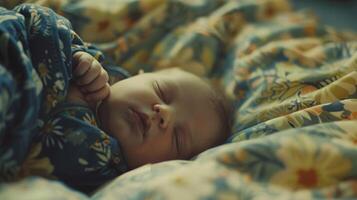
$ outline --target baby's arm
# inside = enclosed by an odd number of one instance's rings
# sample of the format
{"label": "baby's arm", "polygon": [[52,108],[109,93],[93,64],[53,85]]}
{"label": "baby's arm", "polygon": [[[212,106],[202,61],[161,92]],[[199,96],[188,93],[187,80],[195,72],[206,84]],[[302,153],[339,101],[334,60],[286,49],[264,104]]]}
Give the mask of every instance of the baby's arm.
{"label": "baby's arm", "polygon": [[73,56],[73,78],[70,84],[70,88],[68,92],[67,99],[68,101],[77,103],[86,104],[95,107],[96,103],[104,99],[109,95],[110,91],[108,82],[109,78],[108,74],[98,61],[94,57],[87,53],[82,51],[78,51]]}

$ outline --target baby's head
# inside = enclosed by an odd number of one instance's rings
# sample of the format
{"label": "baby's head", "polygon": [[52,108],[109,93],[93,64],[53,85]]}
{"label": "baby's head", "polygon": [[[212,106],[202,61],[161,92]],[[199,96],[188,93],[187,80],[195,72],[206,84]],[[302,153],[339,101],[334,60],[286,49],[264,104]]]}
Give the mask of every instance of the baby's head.
{"label": "baby's head", "polygon": [[205,150],[221,143],[227,138],[230,132],[230,112],[224,99],[207,83],[202,79],[192,74],[179,69],[174,68],[150,73],[140,74],[118,82],[111,86],[111,91],[109,97],[104,100],[100,106],[98,113],[101,123],[102,128],[109,134],[118,139],[130,169],[135,168],[144,164],[176,159],[188,159]]}

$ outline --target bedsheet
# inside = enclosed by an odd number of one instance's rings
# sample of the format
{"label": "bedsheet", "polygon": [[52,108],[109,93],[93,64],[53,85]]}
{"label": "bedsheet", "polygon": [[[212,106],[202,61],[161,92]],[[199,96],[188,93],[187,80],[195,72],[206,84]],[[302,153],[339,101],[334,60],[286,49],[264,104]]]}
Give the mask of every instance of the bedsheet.
{"label": "bedsheet", "polygon": [[[287,0],[175,0],[144,0],[122,1],[105,0],[100,2],[89,0],[73,1],[69,0],[57,1],[52,0],[30,1],[51,7],[57,12],[70,19],[77,32],[86,40],[96,43],[107,57],[106,64],[120,65],[135,74],[140,68],[148,71],[177,66],[202,76],[208,76],[214,84],[222,85],[230,98],[234,101],[236,118],[232,135],[226,144],[207,150],[191,161],[173,161],[152,165],[147,165],[119,177],[90,196],[78,196],[77,192],[51,182],[44,184],[45,180],[36,178],[9,185],[1,185],[0,196],[16,199],[16,194],[8,191],[22,191],[31,194],[27,187],[34,183],[41,183],[44,187],[56,187],[64,198],[89,199],[273,199],[288,199],[355,198],[357,194],[356,185],[357,150],[356,145],[357,131],[357,91],[357,34],[342,32],[319,23],[311,13],[302,11],[292,11]],[[4,1],[10,8],[13,1]]]}

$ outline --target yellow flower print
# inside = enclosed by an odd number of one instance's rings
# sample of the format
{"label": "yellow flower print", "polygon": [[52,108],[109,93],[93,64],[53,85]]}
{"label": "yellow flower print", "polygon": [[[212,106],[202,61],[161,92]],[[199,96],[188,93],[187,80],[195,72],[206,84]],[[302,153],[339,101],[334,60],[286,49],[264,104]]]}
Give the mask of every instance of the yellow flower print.
{"label": "yellow flower print", "polygon": [[[161,188],[161,192],[165,195],[180,194],[178,199],[199,199],[203,193],[210,194],[214,192],[216,187],[213,182],[214,178],[216,177],[216,173],[211,173],[213,169],[217,171],[218,165],[214,162],[205,162],[205,166],[199,165],[191,165],[190,171],[184,170],[178,171],[170,176],[166,180],[160,179],[161,183],[163,180],[166,184]],[[198,188],[194,191],[189,193],[183,192],[193,187]],[[195,186],[200,185],[200,188]]]}
{"label": "yellow flower print", "polygon": [[320,62],[316,59],[312,57],[310,57],[304,54],[300,51],[296,49],[288,49],[284,50],[284,55],[288,58],[290,62],[297,62],[307,67],[313,68],[317,66]]}
{"label": "yellow flower print", "polygon": [[195,1],[189,0],[183,0],[182,2],[188,5],[193,6],[201,6],[205,4],[205,1],[203,0],[193,0]]}
{"label": "yellow flower print", "polygon": [[21,178],[33,175],[35,175],[47,177],[51,177],[53,178],[51,174],[53,172],[54,168],[50,161],[47,157],[41,158],[37,158],[37,157],[41,152],[42,147],[41,143],[37,143],[31,147],[29,155],[23,163],[20,170],[17,178]]}
{"label": "yellow flower print", "polygon": [[304,110],[303,110],[299,112],[295,112],[291,114],[284,116],[284,121],[285,119],[287,123],[294,127],[299,127],[303,126],[305,120],[311,120],[311,118],[309,114]]}
{"label": "yellow flower print", "polygon": [[354,121],[342,121],[337,124],[342,130],[343,131],[334,131],[336,137],[331,140],[333,141],[344,146],[352,148],[356,148],[357,146],[357,137],[356,122]]}
{"label": "yellow flower print", "polygon": [[350,120],[354,120],[357,119],[357,100],[355,99],[347,99],[349,100],[345,100],[343,101],[344,107],[344,109],[350,112],[350,114],[346,116],[346,119]]}
{"label": "yellow flower print", "polygon": [[351,112],[357,112],[357,99],[347,99],[349,100],[344,100],[343,102],[344,106],[344,110],[345,109]]}
{"label": "yellow flower print", "polygon": [[312,121],[311,116],[317,117],[320,123],[321,122],[320,115],[322,111],[321,105],[320,105],[308,108],[282,116],[273,119],[266,122],[267,124],[268,125],[273,126],[278,129],[281,130],[289,129],[289,128],[293,127],[295,128],[304,126],[304,122],[308,121]]}
{"label": "yellow flower print", "polygon": [[237,195],[236,192],[232,191],[222,191],[224,192],[220,192],[218,193],[216,198],[219,200],[235,200],[237,199]]}
{"label": "yellow flower print", "polygon": [[40,63],[38,66],[38,70],[40,78],[44,81],[45,85],[47,83],[47,79],[50,79],[49,70],[47,66],[43,63]]}
{"label": "yellow flower print", "polygon": [[149,0],[151,1],[144,0],[140,0],[142,1],[138,1],[139,5],[140,8],[142,12],[147,12],[157,7],[165,2],[165,0]]}
{"label": "yellow flower print", "polygon": [[318,116],[323,112],[322,107],[321,105],[316,105],[318,106],[315,106],[307,109],[305,110],[311,114],[316,115],[314,116]]}
{"label": "yellow flower print", "polygon": [[209,26],[214,23],[211,23],[217,21],[216,18],[212,18],[210,22],[209,19],[210,18],[200,18],[195,22],[190,24],[187,28],[185,32],[188,33],[198,33],[203,35],[208,36],[210,35],[212,30],[210,29],[213,29]]}
{"label": "yellow flower print", "polygon": [[329,144],[315,144],[312,139],[306,135],[299,135],[294,137],[288,137],[281,140],[281,148],[277,150],[277,157],[280,158],[285,166],[284,170],[278,172],[272,176],[270,181],[274,184],[293,189],[313,188],[330,185],[336,183],[346,175],[351,170],[351,162],[340,155],[338,149]]}
{"label": "yellow flower print", "polygon": [[[271,102],[273,103],[267,104],[261,107],[254,111],[252,111],[257,113],[254,115],[254,119],[255,118],[261,122],[262,122],[278,117],[286,115],[290,112],[288,107],[289,105],[285,103]],[[245,116],[240,116],[243,117]]]}
{"label": "yellow flower print", "polygon": [[345,76],[331,83],[318,91],[318,92],[314,93],[314,97],[317,102],[322,103],[326,103],[333,102],[337,100],[340,100],[348,98],[352,94],[356,93],[357,77],[357,72],[351,72]]}

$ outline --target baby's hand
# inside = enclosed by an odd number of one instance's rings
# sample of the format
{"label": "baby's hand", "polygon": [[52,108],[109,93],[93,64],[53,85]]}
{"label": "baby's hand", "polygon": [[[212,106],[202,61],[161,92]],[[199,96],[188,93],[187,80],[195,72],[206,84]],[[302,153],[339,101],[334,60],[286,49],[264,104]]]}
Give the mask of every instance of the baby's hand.
{"label": "baby's hand", "polygon": [[75,83],[79,89],[83,94],[85,96],[85,100],[93,103],[105,99],[109,95],[110,91],[108,82],[109,78],[108,74],[106,71],[96,59],[88,53],[79,51],[81,52],[76,52],[73,56],[73,64],[74,62],[73,71],[74,79]]}

